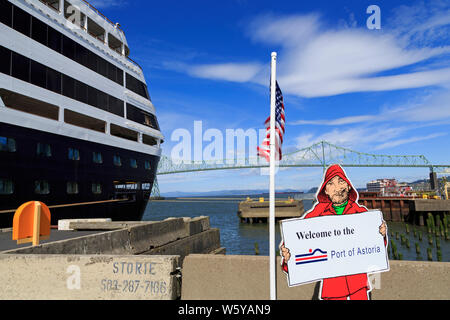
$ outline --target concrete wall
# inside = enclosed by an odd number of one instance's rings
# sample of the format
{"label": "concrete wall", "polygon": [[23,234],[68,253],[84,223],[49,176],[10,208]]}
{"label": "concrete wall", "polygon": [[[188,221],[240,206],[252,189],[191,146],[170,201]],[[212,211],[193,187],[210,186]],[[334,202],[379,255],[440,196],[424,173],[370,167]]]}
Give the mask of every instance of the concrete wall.
{"label": "concrete wall", "polygon": [[[182,262],[185,255],[192,253],[209,253],[220,249],[220,233],[218,228],[210,228],[209,217],[202,216],[193,218],[169,218],[163,221],[132,223],[122,223],[125,228],[117,229],[119,223],[111,222],[112,231],[107,231],[81,237],[45,243],[39,245],[16,249],[2,252],[12,254],[104,254],[127,255],[147,254],[151,255],[162,254],[170,254],[179,255]],[[78,227],[92,230],[96,228],[96,223],[89,223],[85,224],[77,223]],[[103,230],[108,226],[102,222],[97,225]]]}
{"label": "concrete wall", "polygon": [[411,204],[412,208],[412,210],[424,212],[449,212],[450,210],[450,200],[434,199],[419,199],[417,200],[413,200]]}
{"label": "concrete wall", "polygon": [[[182,293],[181,298],[187,300],[206,300],[210,299],[229,300],[250,300],[269,299],[269,256],[239,256],[235,255],[223,256],[193,254],[185,258],[182,271]],[[404,299],[450,299],[450,263],[441,262],[390,261],[390,271],[370,276],[373,286],[372,299],[377,300]],[[277,268],[277,285],[278,299],[287,300],[309,300],[318,298],[320,282],[289,288],[286,277],[281,268]],[[278,266],[280,261],[278,257]]]}
{"label": "concrete wall", "polygon": [[180,297],[180,281],[176,274],[179,263],[179,256],[124,256],[102,255],[42,255],[0,254],[0,299],[37,299],[41,300],[56,299],[84,300],[123,299],[172,300]]}
{"label": "concrete wall", "polygon": [[[194,218],[169,218],[163,221],[149,222],[89,222],[83,223],[79,221],[69,226],[83,230],[105,230],[109,228],[114,230],[45,243],[38,246],[30,246],[2,252],[0,256],[0,299],[151,299],[178,299],[181,294],[181,282],[179,270],[185,256],[191,253],[224,253],[224,248],[220,248],[220,234],[218,229],[210,228],[209,217],[202,216]],[[79,231],[61,231],[75,234]]]}

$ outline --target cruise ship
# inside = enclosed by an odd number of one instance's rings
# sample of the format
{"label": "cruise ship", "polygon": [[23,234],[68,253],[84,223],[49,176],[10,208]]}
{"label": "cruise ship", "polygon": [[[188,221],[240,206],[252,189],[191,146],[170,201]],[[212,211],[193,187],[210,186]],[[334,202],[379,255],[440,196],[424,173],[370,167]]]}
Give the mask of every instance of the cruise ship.
{"label": "cruise ship", "polygon": [[148,91],[142,68],[128,56],[130,51],[123,31],[119,23],[112,22],[85,0],[0,0],[0,227],[11,227],[15,210],[22,204],[29,201],[42,201],[50,208],[53,226],[59,219],[76,218],[110,218],[114,221],[141,220],[149,199],[161,153],[161,145],[164,141]]}

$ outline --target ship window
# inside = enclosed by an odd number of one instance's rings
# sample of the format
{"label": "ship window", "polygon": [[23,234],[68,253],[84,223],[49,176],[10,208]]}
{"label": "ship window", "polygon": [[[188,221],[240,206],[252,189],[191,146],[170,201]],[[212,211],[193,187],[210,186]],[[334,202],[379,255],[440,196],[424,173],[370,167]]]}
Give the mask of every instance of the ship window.
{"label": "ship window", "polygon": [[88,51],[90,51],[83,46],[77,43],[76,42],[75,53],[75,61],[84,66],[87,66],[88,64]]}
{"label": "ship window", "polygon": [[122,54],[122,46],[123,46],[122,42],[112,35],[110,34],[108,34],[108,44],[110,48],[114,50],[120,54]]}
{"label": "ship window", "polygon": [[78,194],[79,192],[78,183],[76,182],[67,182],[67,189],[66,187],[67,194]]}
{"label": "ship window", "polygon": [[144,124],[144,113],[138,108],[128,103],[126,104],[127,112],[127,119],[143,124]]}
{"label": "ship window", "polygon": [[103,162],[103,157],[101,153],[97,152],[93,152],[93,162],[98,164],[102,164]]}
{"label": "ship window", "polygon": [[111,124],[110,127],[110,131],[111,135],[115,136],[134,141],[137,141],[138,134],[134,131],[129,129],[118,126],[114,124]]}
{"label": "ship window", "polygon": [[150,161],[146,160],[145,163],[145,169],[147,170],[151,170],[151,166]]}
{"label": "ship window", "polygon": [[108,63],[108,78],[113,81],[116,81],[117,75],[117,70],[116,66],[110,63]]}
{"label": "ship window", "polygon": [[89,50],[88,49],[87,63],[87,67],[92,70],[96,72],[97,72],[97,55],[92,52]]}
{"label": "ship window", "polygon": [[9,90],[0,89],[0,95],[6,107],[20,111],[43,117],[54,120],[58,120],[59,112],[59,107],[49,104],[45,102],[28,97],[15,92],[7,91]]}
{"label": "ship window", "polygon": [[127,119],[129,119],[138,123],[148,126],[157,130],[159,130],[159,126],[155,116],[152,114],[145,112],[142,110],[136,107],[131,104],[127,103],[126,108],[127,106]]}
{"label": "ship window", "polygon": [[10,2],[6,1],[0,1],[0,22],[10,27],[12,26],[12,5]]}
{"label": "ship window", "polygon": [[68,159],[73,160],[80,160],[80,153],[78,149],[72,148],[68,148]]}
{"label": "ship window", "polygon": [[75,98],[75,79],[63,74],[62,77],[62,85],[63,83],[62,89],[63,95],[73,99]]}
{"label": "ship window", "polygon": [[116,81],[117,83],[123,86],[123,70],[119,68],[117,68],[117,73],[116,77],[117,75]]}
{"label": "ship window", "polygon": [[76,42],[64,35],[63,36],[63,47],[62,51],[63,55],[64,55],[70,59],[75,60],[75,50]]}
{"label": "ship window", "polygon": [[13,52],[12,55],[12,76],[19,79],[24,81],[29,82],[30,68],[30,59],[27,58],[17,53]]}
{"label": "ship window", "polygon": [[44,3],[51,8],[57,11],[59,11],[59,0],[39,0]]}
{"label": "ship window", "polygon": [[106,111],[108,110],[108,95],[105,93],[99,90],[97,92],[97,99],[98,99],[96,107]]}
{"label": "ship window", "polygon": [[47,69],[47,77],[46,88],[51,91],[61,94],[61,73],[55,70],[48,68]]}
{"label": "ship window", "polygon": [[108,71],[108,62],[104,59],[100,57],[97,57],[98,69],[98,73],[99,73],[104,76],[107,77]]}
{"label": "ship window", "polygon": [[118,167],[122,166],[122,161],[120,156],[116,155],[114,155],[113,160],[115,166],[120,166]]}
{"label": "ship window", "polygon": [[75,80],[75,99],[81,102],[86,103],[88,102],[88,86],[85,84],[79,81]]}
{"label": "ship window", "polygon": [[153,114],[145,114],[144,123],[149,126],[155,129],[159,130],[159,125],[156,118]]}
{"label": "ship window", "polygon": [[98,103],[98,91],[96,88],[89,86],[88,87],[88,99],[87,103],[92,106],[97,107]]}
{"label": "ship window", "polygon": [[146,115],[148,114],[144,115],[144,124],[150,126],[152,125],[151,119],[150,115]]}
{"label": "ship window", "polygon": [[5,137],[1,137],[0,135],[0,151],[12,152],[16,152],[16,143],[15,139]]}
{"label": "ship window", "polygon": [[0,195],[8,195],[13,193],[14,191],[14,184],[11,180],[7,179],[0,179]]}
{"label": "ship window", "polygon": [[112,96],[109,96],[108,102],[108,111],[119,116],[123,117],[124,115],[124,105],[123,101]]}
{"label": "ship window", "polygon": [[67,109],[65,109],[64,112],[64,121],[69,124],[70,124],[84,128],[93,130],[104,133],[105,131],[106,122],[104,121],[93,118]]}
{"label": "ship window", "polygon": [[99,183],[92,183],[92,193],[95,194],[101,194],[102,192],[102,185]]}
{"label": "ship window", "polygon": [[150,99],[148,93],[146,85],[144,83],[127,73],[126,76],[126,88],[140,95],[145,98]]}
{"label": "ship window", "polygon": [[87,29],[88,27],[88,33],[90,34],[99,40],[103,42],[105,41],[105,29],[104,29],[99,25],[91,19],[88,16],[88,24]]}
{"label": "ship window", "polygon": [[49,194],[50,192],[50,187],[48,181],[44,180],[37,180],[39,181],[35,181],[35,193],[38,194]]}
{"label": "ship window", "polygon": [[51,27],[49,25],[48,28],[48,47],[59,53],[61,53],[61,50],[62,34],[57,31]]}
{"label": "ship window", "polygon": [[31,63],[31,83],[40,87],[45,88],[46,88],[46,73],[47,67],[44,65],[39,63],[32,60]]}
{"label": "ship window", "polygon": [[132,158],[130,160],[130,167],[132,168],[136,168],[138,167],[137,162],[137,160]]}
{"label": "ship window", "polygon": [[31,24],[31,15],[16,6],[15,5],[13,12],[13,28],[29,37],[30,36]]}
{"label": "ship window", "polygon": [[5,74],[10,75],[11,70],[11,51],[8,49],[2,46],[0,46],[0,62],[1,60],[0,67],[0,72]]}
{"label": "ship window", "polygon": [[144,134],[143,137],[143,142],[144,144],[152,146],[157,145],[157,140],[154,138],[150,136]]}
{"label": "ship window", "polygon": [[52,155],[51,151],[51,147],[49,144],[39,143],[37,145],[37,154],[38,156],[51,157]]}
{"label": "ship window", "polygon": [[32,28],[31,37],[35,40],[44,45],[47,46],[47,26],[45,23],[38,19],[34,17],[32,17]]}
{"label": "ship window", "polygon": [[151,183],[142,183],[142,190],[151,190]]}

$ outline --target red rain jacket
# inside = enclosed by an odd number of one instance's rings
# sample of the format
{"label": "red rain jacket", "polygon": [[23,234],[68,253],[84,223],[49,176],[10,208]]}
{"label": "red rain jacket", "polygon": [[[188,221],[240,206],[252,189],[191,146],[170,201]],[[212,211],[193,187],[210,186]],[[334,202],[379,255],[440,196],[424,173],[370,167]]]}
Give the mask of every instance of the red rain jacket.
{"label": "red rain jacket", "polygon": [[[337,175],[347,182],[351,188],[349,192],[348,203],[344,210],[343,214],[350,214],[359,213],[367,211],[367,207],[361,206],[357,203],[358,195],[356,191],[342,169],[339,165],[332,165],[327,170],[324,181],[317,195],[317,199],[318,201],[311,211],[305,215],[304,219],[314,217],[330,215],[336,215],[336,213],[329,198],[325,193],[325,187],[328,182]],[[322,288],[322,299],[344,297],[348,296],[364,288],[369,291],[370,287],[369,287],[367,274],[360,274],[323,279]],[[287,265],[283,260],[282,269],[286,272],[288,272]]]}

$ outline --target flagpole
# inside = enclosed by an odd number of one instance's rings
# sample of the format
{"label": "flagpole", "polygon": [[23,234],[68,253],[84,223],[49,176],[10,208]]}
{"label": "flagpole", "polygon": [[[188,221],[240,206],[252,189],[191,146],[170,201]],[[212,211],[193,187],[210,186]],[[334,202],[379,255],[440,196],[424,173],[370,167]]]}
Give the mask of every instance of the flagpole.
{"label": "flagpole", "polygon": [[270,168],[269,213],[269,249],[270,258],[269,260],[270,266],[269,270],[270,274],[270,300],[276,300],[276,268],[275,245],[275,151],[275,115],[276,93],[276,63],[277,53],[272,51],[271,56],[271,88],[270,111]]}

